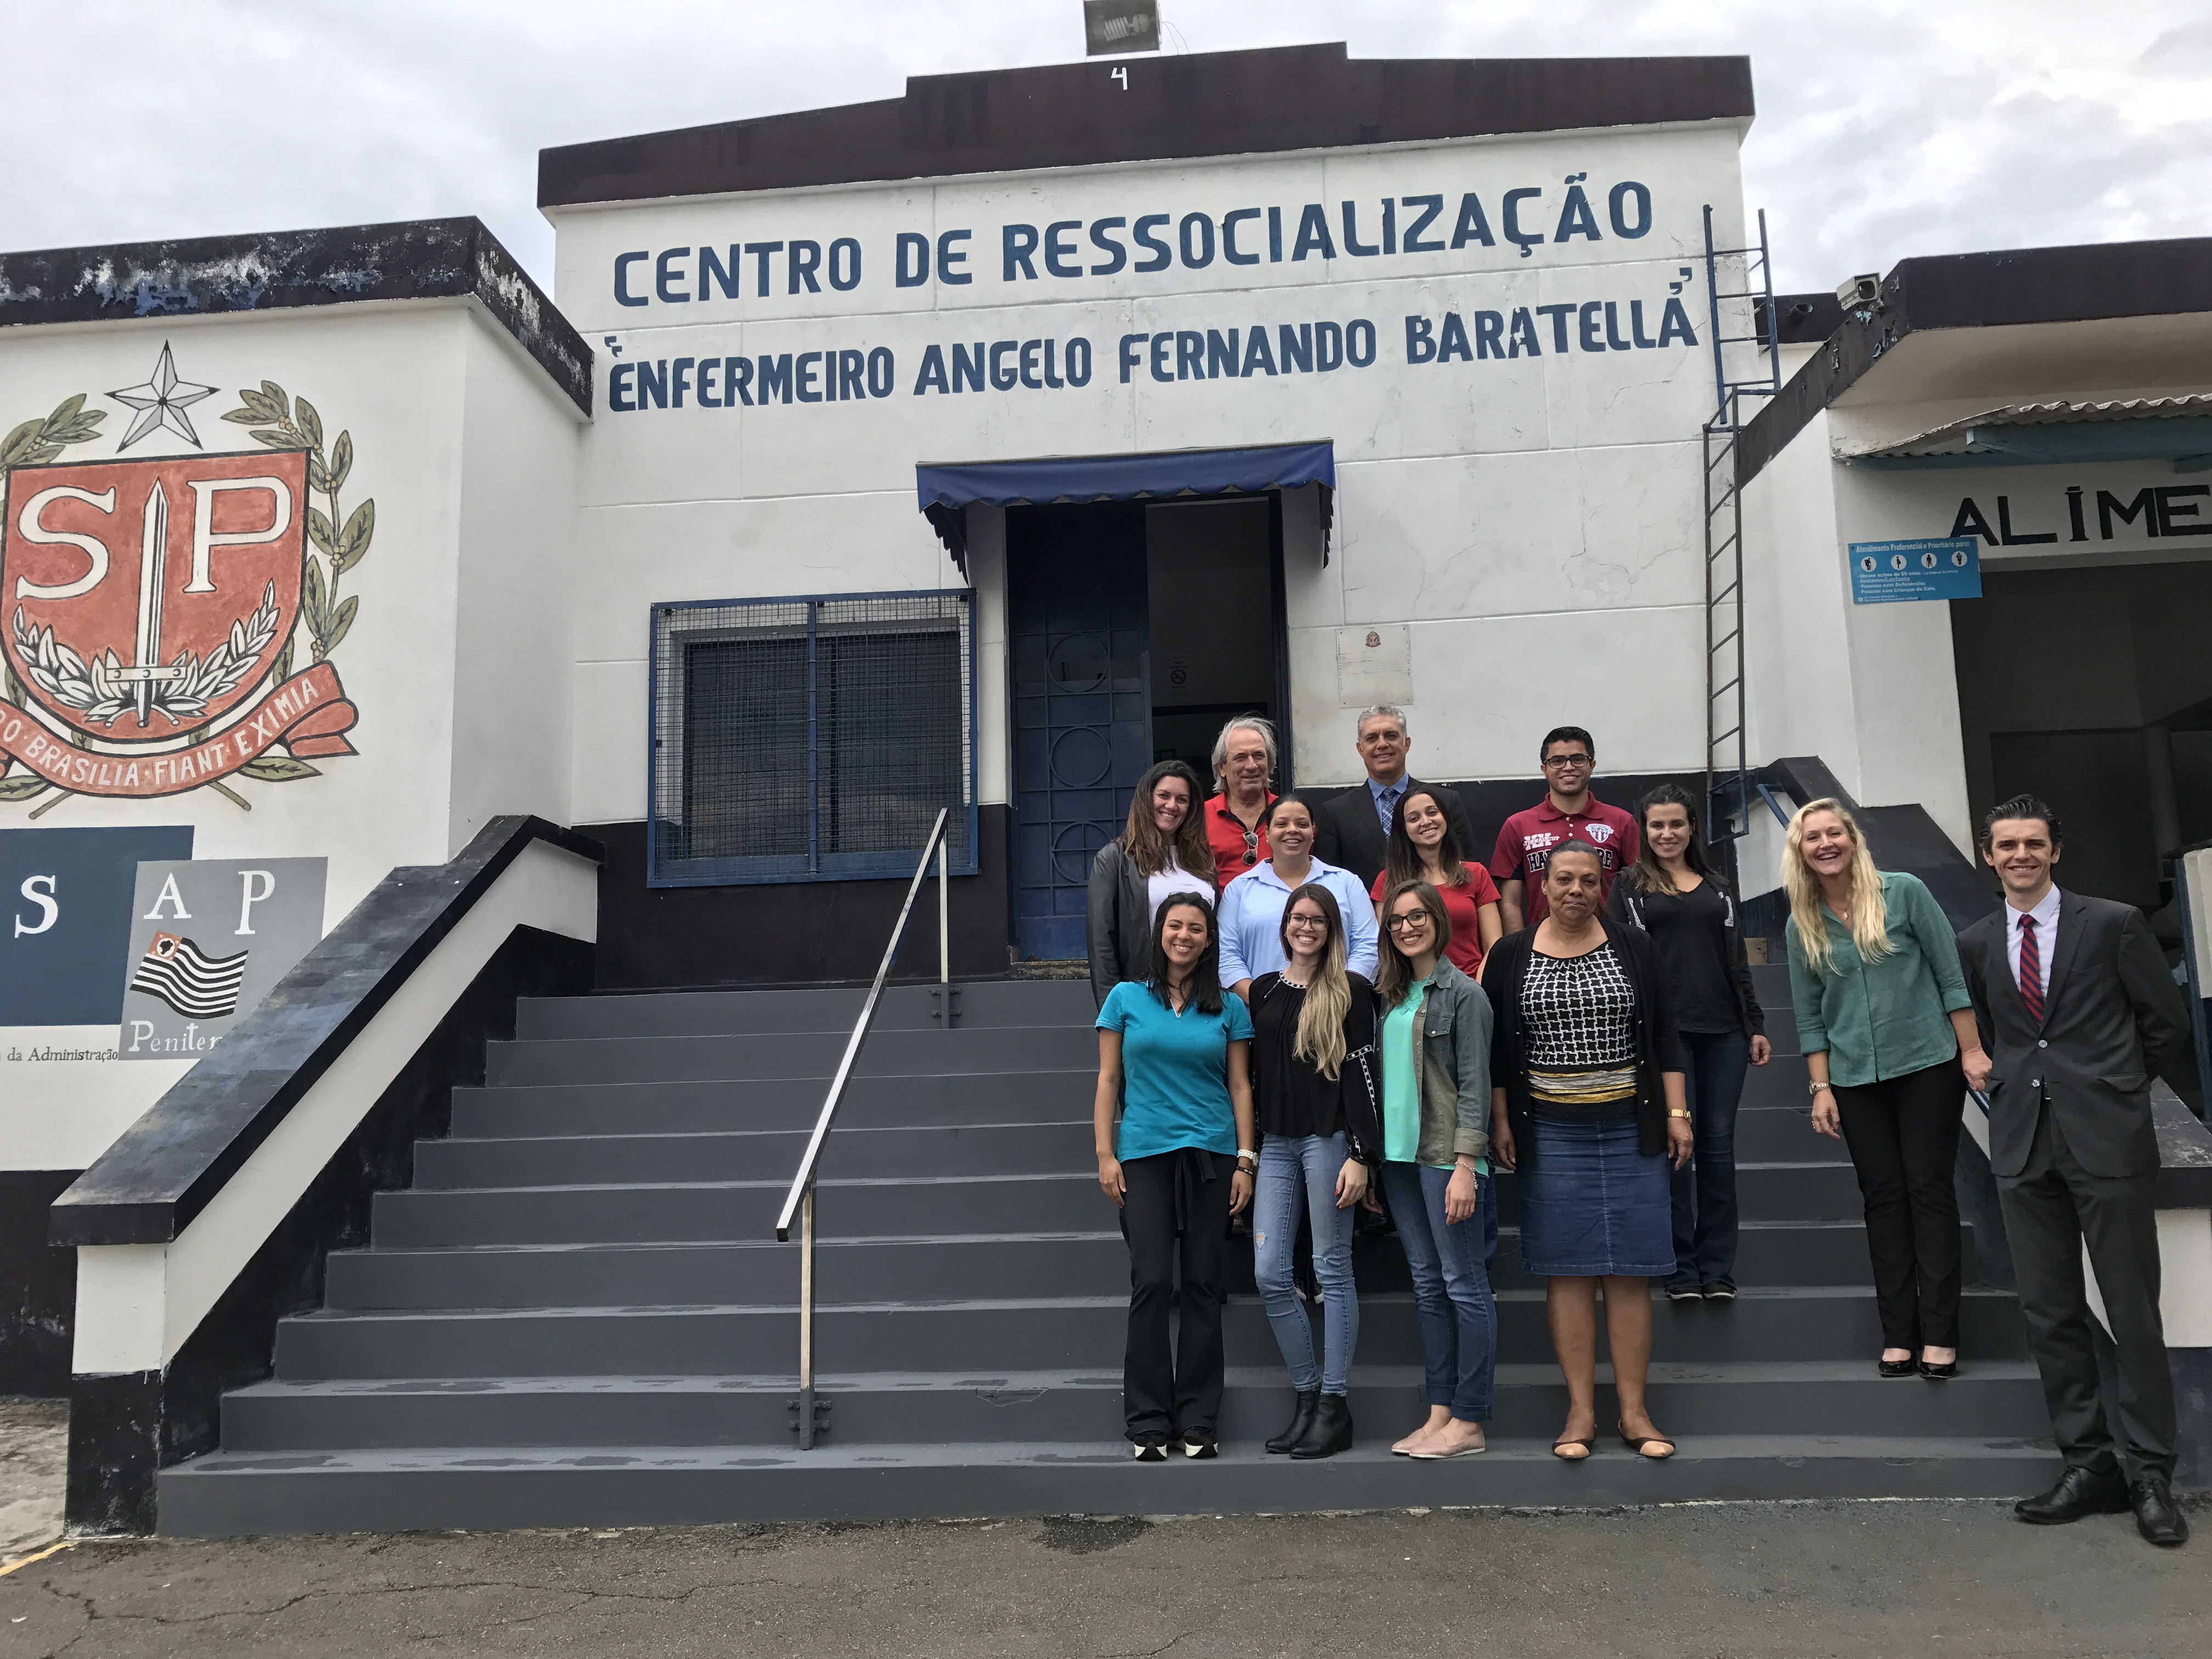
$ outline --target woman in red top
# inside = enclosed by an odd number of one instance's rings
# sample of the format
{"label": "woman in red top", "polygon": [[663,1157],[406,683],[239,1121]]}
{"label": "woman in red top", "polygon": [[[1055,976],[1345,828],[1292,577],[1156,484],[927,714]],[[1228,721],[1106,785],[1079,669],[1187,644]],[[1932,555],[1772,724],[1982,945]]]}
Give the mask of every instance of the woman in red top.
{"label": "woman in red top", "polygon": [[1385,866],[1369,890],[1380,917],[1382,895],[1405,883],[1426,882],[1435,888],[1443,900],[1450,922],[1450,940],[1445,952],[1447,958],[1471,978],[1478,973],[1484,956],[1504,932],[1498,893],[1490,874],[1482,865],[1464,863],[1443,803],[1428,789],[1415,787],[1398,800],[1388,842]]}

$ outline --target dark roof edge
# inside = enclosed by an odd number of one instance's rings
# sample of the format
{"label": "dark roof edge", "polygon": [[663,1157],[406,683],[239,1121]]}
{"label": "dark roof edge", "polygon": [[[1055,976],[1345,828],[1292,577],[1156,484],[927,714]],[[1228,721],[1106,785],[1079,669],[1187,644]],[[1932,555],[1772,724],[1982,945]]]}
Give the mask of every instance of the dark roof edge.
{"label": "dark roof edge", "polygon": [[1126,88],[1095,61],[908,78],[902,97],[546,149],[539,152],[540,208],[1140,161],[1183,160],[1589,129],[1752,118],[1755,112],[1747,57],[1452,59],[1352,59],[1340,42],[1124,61]]}
{"label": "dark roof edge", "polygon": [[1738,486],[1747,484],[1820,414],[1869,374],[1879,360],[1915,331],[2071,322],[2212,312],[2212,237],[2008,250],[1911,258],[1899,262],[1882,281],[1880,307],[1846,314],[1841,325],[1746,427],[1738,447]]}
{"label": "dark roof edge", "polygon": [[475,298],[585,415],[592,413],[593,382],[592,349],[482,222],[469,216],[373,225],[0,253],[0,326],[204,315],[374,301]]}

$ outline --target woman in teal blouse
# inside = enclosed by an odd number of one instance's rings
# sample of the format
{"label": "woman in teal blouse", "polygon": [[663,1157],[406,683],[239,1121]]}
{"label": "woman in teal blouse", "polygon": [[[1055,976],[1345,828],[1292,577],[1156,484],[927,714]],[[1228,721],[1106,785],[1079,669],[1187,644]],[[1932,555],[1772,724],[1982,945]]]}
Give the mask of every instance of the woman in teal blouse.
{"label": "woman in teal blouse", "polygon": [[1879,1375],[1943,1379],[1956,1375],[1961,1258],[1959,1217],[1953,1174],[1966,1087],[1982,1087],[1989,1073],[1960,967],[1954,932],[1923,884],[1911,874],[1877,872],[1853,817],[1838,800],[1821,799],[1800,808],[1787,829],[1783,873],[1792,911],[1784,930],[1800,1042],[1809,1068],[1813,1127],[1847,1144],[1860,1185],[1883,1343]]}

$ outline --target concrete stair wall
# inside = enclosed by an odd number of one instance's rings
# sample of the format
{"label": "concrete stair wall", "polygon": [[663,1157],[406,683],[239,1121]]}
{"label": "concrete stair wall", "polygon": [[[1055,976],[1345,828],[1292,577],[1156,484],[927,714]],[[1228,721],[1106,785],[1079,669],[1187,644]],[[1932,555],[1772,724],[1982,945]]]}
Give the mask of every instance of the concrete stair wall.
{"label": "concrete stair wall", "polygon": [[1146,1512],[1446,1504],[1577,1504],[1713,1498],[2003,1494],[2033,1488],[2055,1463],[2015,1303],[1994,1291],[1968,1293],[1960,1380],[1883,1382],[1856,1188],[1840,1146],[1810,1133],[1782,969],[1757,969],[1778,1056],[1748,1084],[1737,1138],[1745,1228],[1734,1304],[1657,1303],[1652,1409],[1681,1448],[1669,1464],[1647,1465],[1610,1442],[1578,1468],[1548,1455],[1565,1403],[1545,1327],[1542,1285],[1520,1270],[1512,1178],[1502,1180],[1498,1402],[1489,1454],[1440,1466],[1389,1458],[1386,1444],[1420,1416],[1420,1353],[1402,1255],[1387,1235],[1358,1241],[1364,1325],[1351,1397],[1361,1443],[1329,1462],[1293,1465],[1259,1449],[1287,1411],[1288,1384],[1252,1285],[1249,1243],[1233,1246],[1222,1458],[1164,1468],[1134,1466],[1119,1432],[1127,1254],[1091,1171],[1092,1005],[1082,982],[1040,981],[963,985],[952,1028],[932,989],[889,991],[830,1142],[818,1191],[817,1364],[828,1428],[815,1451],[795,1449],[798,1246],[773,1243],[773,1220],[861,995],[828,989],[605,997],[525,1003],[514,1042],[492,1044],[486,1087],[456,1091],[452,1136],[418,1146],[413,1188],[378,1195],[370,1247],[331,1257],[324,1306],[281,1326],[272,1376],[225,1397],[222,1449],[162,1474],[161,1530],[219,1534],[1041,1512]]}

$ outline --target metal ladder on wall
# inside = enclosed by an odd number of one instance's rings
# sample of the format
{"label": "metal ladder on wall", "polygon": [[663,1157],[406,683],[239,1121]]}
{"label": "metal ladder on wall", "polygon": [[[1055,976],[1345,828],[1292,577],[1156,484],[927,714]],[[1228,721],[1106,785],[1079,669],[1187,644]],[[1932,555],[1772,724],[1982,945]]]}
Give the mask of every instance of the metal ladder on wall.
{"label": "metal ladder on wall", "polygon": [[[1758,210],[1758,239],[1753,246],[1734,248],[1716,246],[1712,207],[1704,208],[1705,262],[1716,393],[1715,414],[1703,426],[1705,640],[1705,834],[1708,845],[1722,854],[1734,881],[1734,843],[1748,831],[1750,789],[1747,761],[1741,497],[1736,471],[1741,434],[1747,420],[1746,401],[1771,398],[1780,390],[1778,343],[1765,214]],[[1749,331],[1729,332],[1732,318]],[[1748,374],[1744,352],[1729,349],[1750,346]]]}

